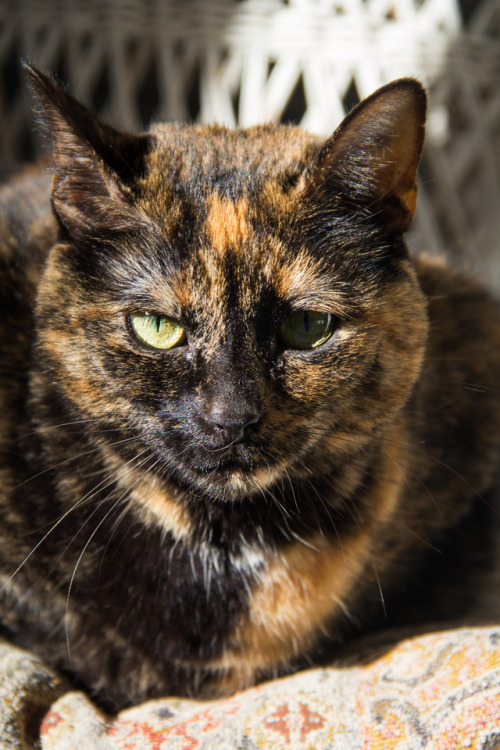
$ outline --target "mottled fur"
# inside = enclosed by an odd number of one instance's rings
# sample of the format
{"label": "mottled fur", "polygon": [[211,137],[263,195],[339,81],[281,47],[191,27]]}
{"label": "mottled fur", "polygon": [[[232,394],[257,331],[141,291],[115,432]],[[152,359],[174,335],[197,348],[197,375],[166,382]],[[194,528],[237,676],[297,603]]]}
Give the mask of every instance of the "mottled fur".
{"label": "mottled fur", "polygon": [[[409,259],[402,237],[415,211],[416,174],[423,137],[426,98],[418,82],[405,80],[386,86],[355,109],[327,143],[296,128],[266,126],[237,132],[218,127],[160,125],[144,136],[121,135],[101,123],[41,73],[28,71],[54,142],[54,177],[33,170],[0,191],[2,306],[0,565],[2,621],[8,636],[69,673],[110,709],[167,693],[218,694],[331,656],[342,640],[369,628],[479,614],[496,514],[485,495],[492,488],[500,447],[500,310],[484,290],[436,262]],[[319,348],[298,351],[281,344],[277,332],[286,316],[303,309],[330,312],[337,323],[332,337]],[[132,337],[128,315],[146,310],[174,317],[187,330],[187,343],[165,352],[148,348]]]}

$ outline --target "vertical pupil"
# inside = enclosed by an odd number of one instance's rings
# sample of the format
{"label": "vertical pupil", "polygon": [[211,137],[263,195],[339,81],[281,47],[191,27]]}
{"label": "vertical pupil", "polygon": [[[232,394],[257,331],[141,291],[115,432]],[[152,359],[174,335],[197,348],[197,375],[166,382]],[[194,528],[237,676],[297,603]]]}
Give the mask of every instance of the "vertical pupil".
{"label": "vertical pupil", "polygon": [[156,316],[156,330],[158,334],[160,330],[161,319],[160,316]]}
{"label": "vertical pupil", "polygon": [[309,330],[309,321],[308,314],[305,310],[303,316],[304,328],[307,333]]}

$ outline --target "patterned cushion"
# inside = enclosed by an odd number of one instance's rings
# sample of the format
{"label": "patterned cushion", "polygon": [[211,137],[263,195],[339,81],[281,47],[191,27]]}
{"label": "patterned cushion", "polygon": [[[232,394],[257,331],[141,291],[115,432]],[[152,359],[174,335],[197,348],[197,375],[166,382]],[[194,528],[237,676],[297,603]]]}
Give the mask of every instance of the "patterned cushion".
{"label": "patterned cushion", "polygon": [[0,648],[1,689],[0,736],[7,739],[7,747],[31,748],[45,706],[53,701],[40,726],[41,746],[44,750],[118,750],[253,750],[259,748],[314,748],[342,750],[412,748],[500,750],[500,627],[479,627],[438,632],[407,638],[388,648],[375,643],[350,666],[311,669],[249,689],[230,698],[209,702],[172,698],[159,699],[124,711],[115,717],[103,716],[83,693],[71,691],[33,656],[7,645]]}

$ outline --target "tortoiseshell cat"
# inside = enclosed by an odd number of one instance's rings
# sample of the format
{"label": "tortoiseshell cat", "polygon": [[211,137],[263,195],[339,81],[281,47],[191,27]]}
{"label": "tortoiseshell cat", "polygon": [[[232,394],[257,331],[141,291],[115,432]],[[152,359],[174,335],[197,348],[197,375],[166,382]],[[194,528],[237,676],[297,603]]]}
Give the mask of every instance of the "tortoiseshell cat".
{"label": "tortoiseshell cat", "polygon": [[415,211],[417,171],[424,133],[426,98],[420,83],[406,78],[382,88],[355,108],[327,142],[295,128],[266,126],[236,132],[219,127],[159,125],[143,136],[124,135],[107,127],[39,71],[27,69],[54,141],[54,176],[50,204],[50,174],[35,170],[6,185],[1,193],[2,335],[1,415],[2,427],[0,530],[1,618],[8,637],[68,672],[110,709],[164,694],[219,694],[329,657],[341,641],[367,629],[478,612],[479,582],[485,589],[495,511],[483,495],[492,487],[500,449],[500,311],[485,291],[434,261],[410,261],[402,237]]}

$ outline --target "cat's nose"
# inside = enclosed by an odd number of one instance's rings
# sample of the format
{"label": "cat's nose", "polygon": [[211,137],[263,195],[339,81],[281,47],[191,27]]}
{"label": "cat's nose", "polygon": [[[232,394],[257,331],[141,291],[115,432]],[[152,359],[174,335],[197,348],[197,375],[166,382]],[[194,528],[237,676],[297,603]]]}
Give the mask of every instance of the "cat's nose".
{"label": "cat's nose", "polygon": [[213,431],[219,439],[222,439],[225,445],[237,443],[242,441],[244,437],[246,428],[260,420],[261,414],[255,409],[250,409],[238,412],[236,409],[229,409],[218,403],[214,403],[206,415],[205,419],[211,426]]}

